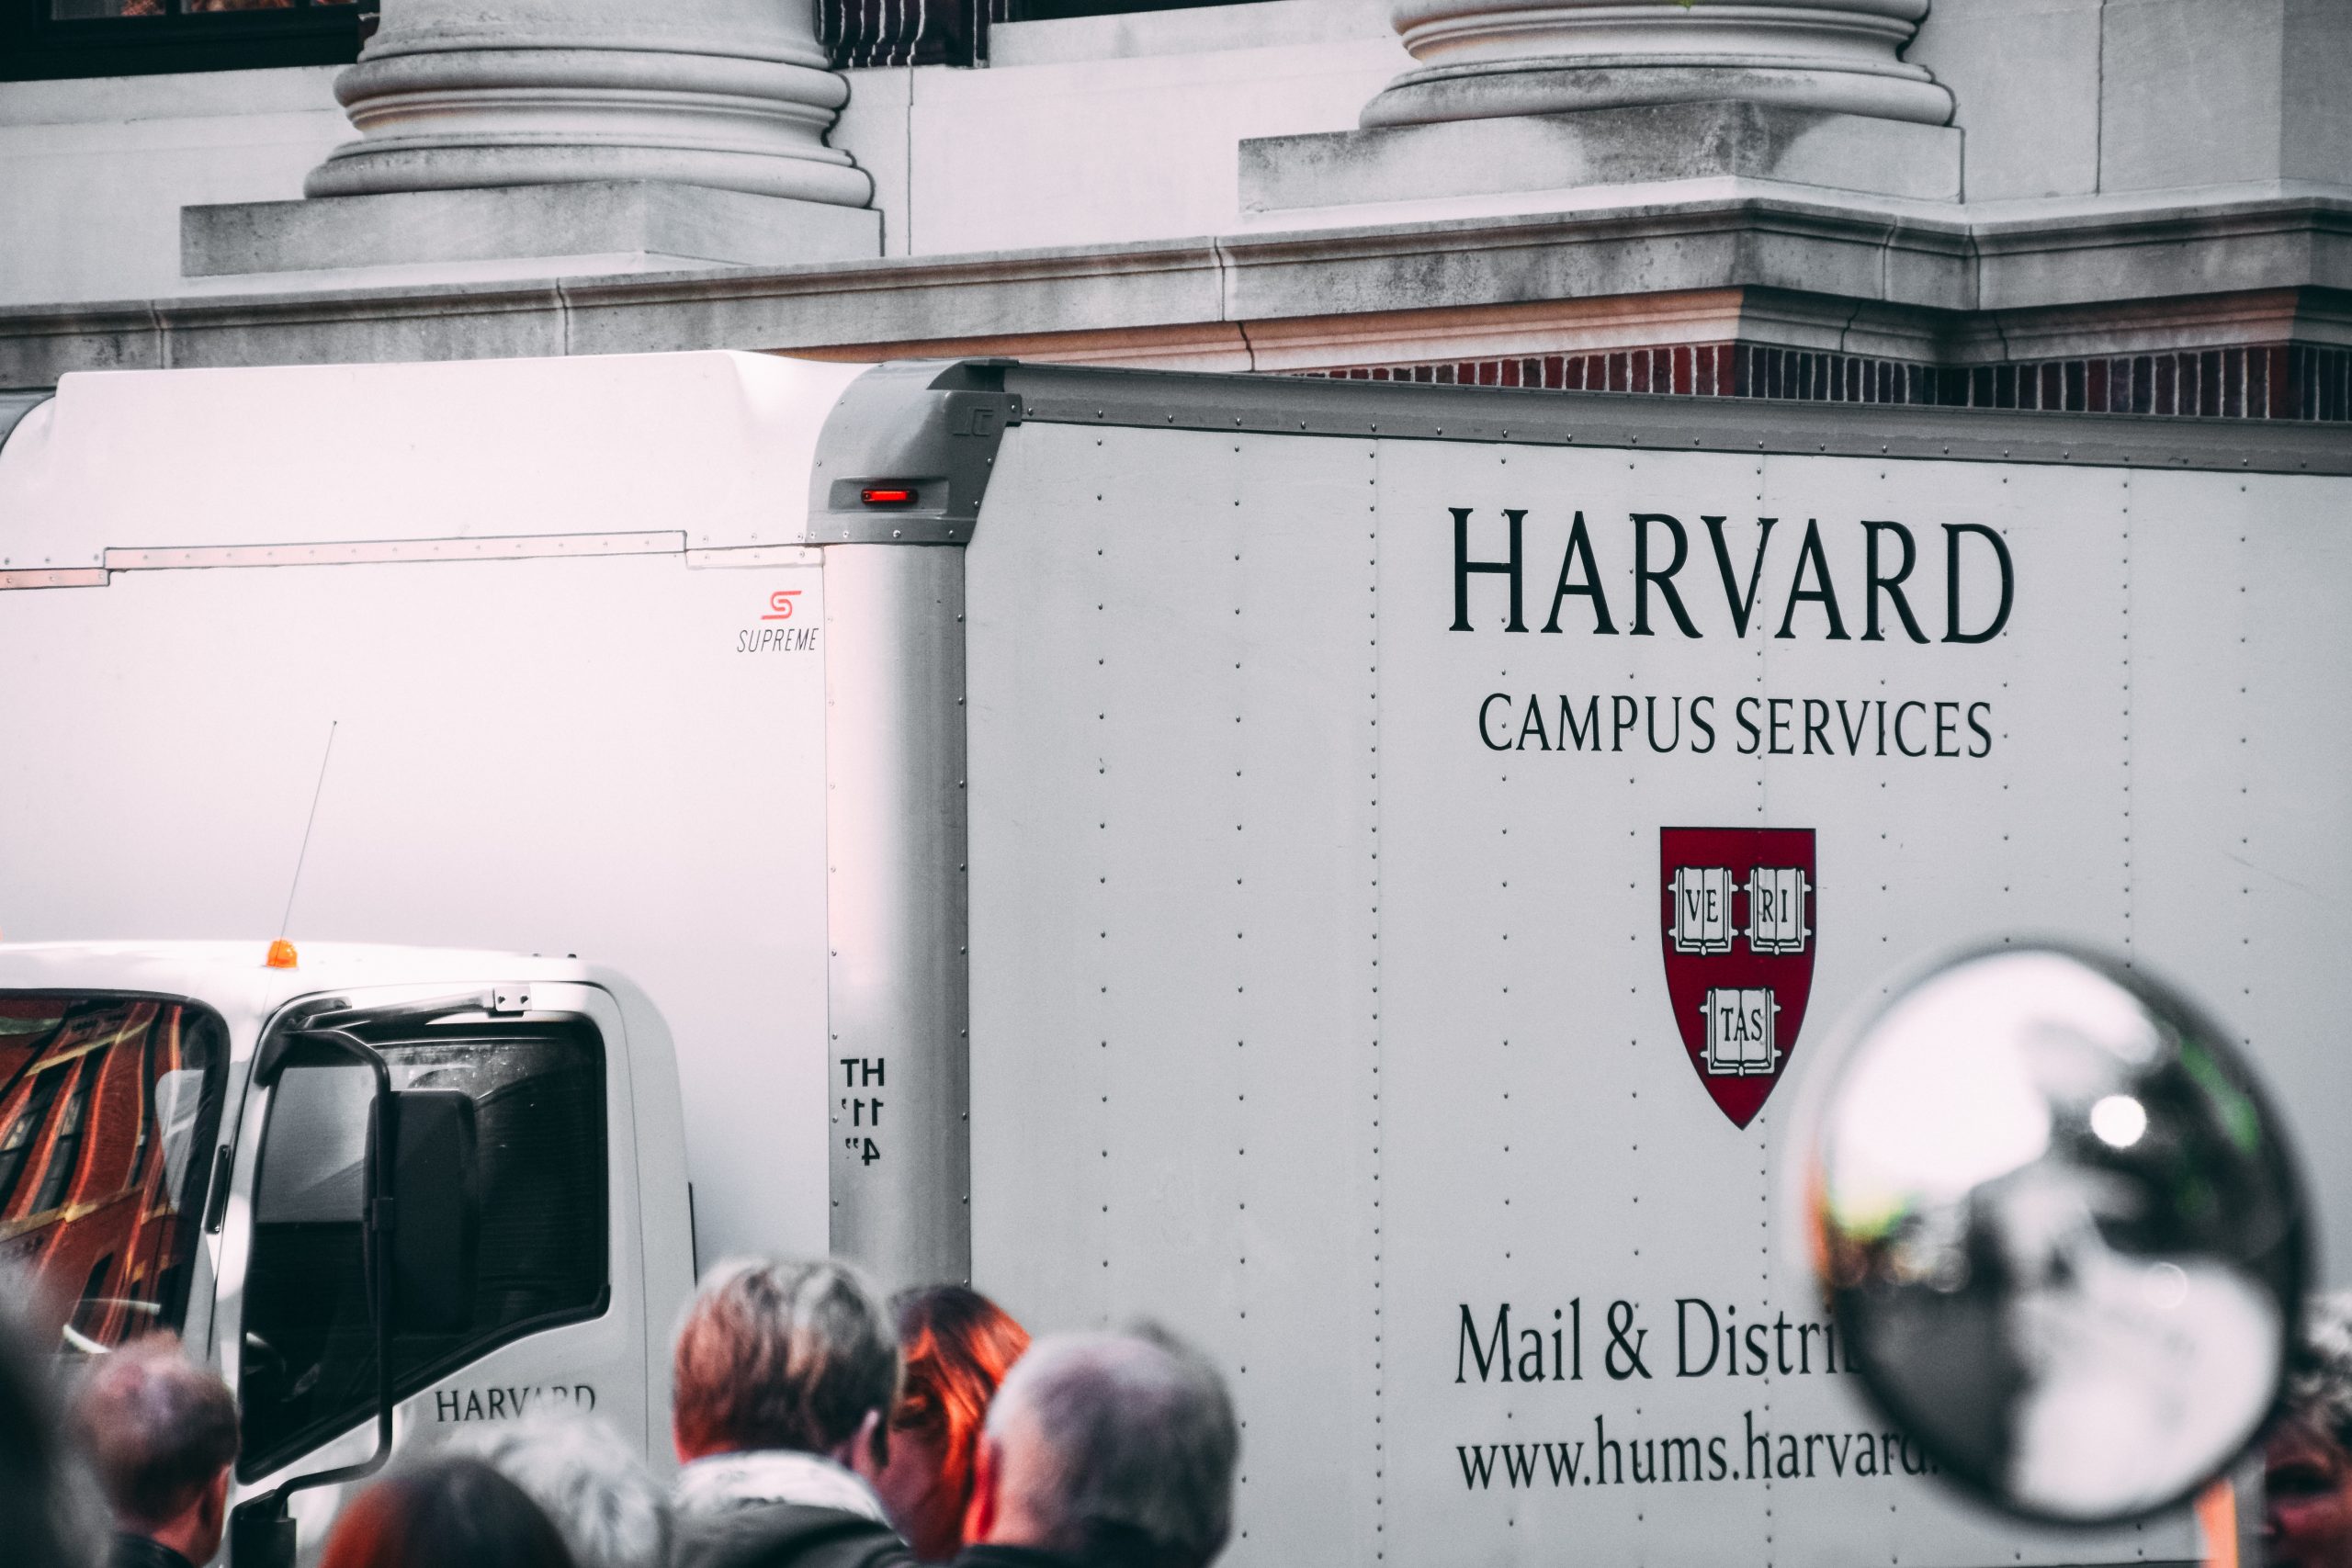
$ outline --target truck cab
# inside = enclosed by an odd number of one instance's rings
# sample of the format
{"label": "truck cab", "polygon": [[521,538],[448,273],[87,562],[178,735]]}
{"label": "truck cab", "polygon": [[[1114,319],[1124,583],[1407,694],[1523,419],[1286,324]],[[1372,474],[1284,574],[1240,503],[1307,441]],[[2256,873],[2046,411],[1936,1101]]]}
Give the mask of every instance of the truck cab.
{"label": "truck cab", "polygon": [[[594,1411],[660,1464],[667,1458],[667,1331],[693,1280],[694,1256],[675,1067],[667,1028],[648,998],[617,973],[568,957],[258,940],[244,942],[0,943],[0,1255],[28,1280],[36,1327],[69,1355],[95,1356],[145,1332],[174,1331],[236,1390],[243,1425],[233,1497],[262,1495],[294,1477],[367,1460],[377,1447],[380,1397],[366,1226],[374,1073],[341,1043],[357,1040],[380,1057],[396,1097],[429,1096],[466,1136],[400,1156],[434,1163],[435,1213],[413,1201],[393,1243],[405,1303],[391,1317],[395,1444],[546,1410]],[[297,1492],[291,1504],[306,1546],[321,1540],[342,1488]]]}

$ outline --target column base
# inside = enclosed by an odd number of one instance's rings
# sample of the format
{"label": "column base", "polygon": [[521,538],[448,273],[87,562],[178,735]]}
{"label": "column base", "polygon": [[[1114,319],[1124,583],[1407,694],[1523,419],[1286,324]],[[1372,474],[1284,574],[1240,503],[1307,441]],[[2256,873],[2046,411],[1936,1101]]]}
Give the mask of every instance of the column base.
{"label": "column base", "polygon": [[1636,57],[1618,60],[1543,59],[1438,67],[1408,73],[1384,89],[1362,112],[1361,124],[1378,127],[1724,99],[1941,126],[1953,117],[1952,94],[1916,66],[1874,70],[1810,69],[1795,65],[1661,62]]}
{"label": "column base", "polygon": [[566,256],[634,254],[682,265],[787,265],[872,258],[881,254],[880,213],[870,209],[707,186],[652,181],[615,181],[439,190],[188,207],[182,209],[182,274],[188,278]]}
{"label": "column base", "polygon": [[1240,200],[1245,213],[1730,177],[1767,180],[1919,200],[1957,201],[1961,195],[1961,133],[1957,129],[1740,101],[1713,101],[1652,105],[1244,141],[1240,152]]}

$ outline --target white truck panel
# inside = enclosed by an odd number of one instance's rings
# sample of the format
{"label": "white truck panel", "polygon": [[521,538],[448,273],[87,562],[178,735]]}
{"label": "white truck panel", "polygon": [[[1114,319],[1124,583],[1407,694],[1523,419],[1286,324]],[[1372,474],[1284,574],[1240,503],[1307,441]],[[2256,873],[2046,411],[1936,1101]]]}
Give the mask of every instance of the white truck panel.
{"label": "white truck panel", "polygon": [[[432,943],[590,956],[622,967],[648,989],[676,1034],[701,1252],[825,1249],[826,1181],[820,1128],[825,1082],[821,572],[808,565],[698,570],[672,556],[116,573],[110,587],[0,595],[0,657],[11,667],[10,750],[0,769],[1,931],[16,940],[253,933],[256,953],[279,928],[331,720],[338,726],[289,931],[294,939]],[[797,593],[789,620],[765,621],[777,592]]]}
{"label": "white truck panel", "polygon": [[[1781,1201],[1793,1081],[1743,1122],[1758,1062],[1817,1065],[1837,1016],[1909,962],[1973,937],[2046,932],[2141,954],[2215,1004],[2273,1079],[2321,1201],[2322,1258],[2352,1256],[2352,1151],[2326,1118],[2352,1098],[2352,1059],[2330,1050],[2336,914],[2352,861],[2352,772],[2334,714],[2352,669],[2345,477],[2293,474],[2324,448],[2248,427],[2268,472],[2177,471],[2165,424],[1883,412],[1883,443],[1809,412],[970,366],[878,371],[707,354],[608,360],[75,377],[0,449],[0,590],[66,574],[105,587],[0,594],[12,748],[0,767],[0,929],[13,938],[276,931],[329,723],[339,725],[291,934],[587,953],[636,976],[673,1028],[701,1251],[866,1249],[893,1279],[959,1260],[1035,1330],[1157,1316],[1204,1344],[1233,1380],[1246,1428],[1236,1564],[1780,1562],[1928,1568],[2187,1560],[2198,1548],[2184,1515],[2091,1537],[2022,1530],[1953,1501],[1838,1371]],[[1804,878],[1771,990],[1674,950],[1661,918],[1682,829],[1811,829],[1802,868],[1742,849],[1675,863],[1732,878]],[[1870,521],[1908,529],[1916,641],[1865,578]],[[1687,635],[1635,547],[1668,548],[1662,513],[1680,529]],[[888,1090],[891,1115],[872,1160],[838,1125]],[[1506,515],[1520,513],[1521,630],[1507,630]],[[2002,635],[1958,641],[1994,617],[1996,538],[2014,567]],[[665,1079],[631,1102],[641,1131],[667,1122]],[[1455,515],[1476,562],[1456,630]],[[1693,1315],[1737,1322],[1737,1372]],[[661,1387],[651,1373],[635,1418],[658,1449]],[[1949,536],[1967,562],[1957,612],[1946,601]],[[1741,1034],[1693,1060],[1700,1019]],[[878,1092],[832,1089],[844,1052]],[[649,1227],[684,1217],[648,1179]],[[634,1325],[653,1369],[669,1323]],[[538,1367],[518,1344],[479,1375]],[[2182,430],[2203,466],[2222,436]]]}
{"label": "white truck panel", "polygon": [[[2351,853],[2342,739],[2294,716],[2326,712],[2352,661],[2324,607],[2352,579],[2328,519],[2341,479],[2036,464],[1523,446],[1089,426],[1075,397],[1069,422],[1012,431],[969,553],[975,1277],[1043,1326],[1162,1314],[1204,1338],[1234,1371],[1261,1492],[1246,1486],[1234,1562],[1544,1562],[1563,1548],[1615,1561],[1962,1564],[2187,1560],[2199,1549],[2185,1514],[2095,1536],[2020,1529],[1954,1499],[1825,1362],[1823,1319],[1780,1203],[1790,1084],[1743,1130],[1696,1083],[1661,973],[1662,829],[1813,828],[1812,995],[1789,1059],[1816,1061],[1838,1013],[1905,964],[1973,937],[2049,932],[2145,955],[2238,1019],[2286,1104],[2319,1193],[2352,1185],[2324,1110],[2352,1096],[2352,1072],[2315,1044],[2330,1011],[2324,931]],[[2014,604],[1998,638],[1948,642],[1946,524],[1995,529],[2014,560]],[[1524,633],[1508,633],[1504,576],[1472,576],[1473,632],[1452,631],[1454,507],[1473,515],[1473,558],[1500,560],[1506,507],[1524,512]],[[1632,515],[1676,516],[1691,552],[1677,581],[1699,637],[1683,636],[1656,590],[1635,636]],[[1882,594],[1880,638],[1866,640],[1865,519],[1905,523],[1917,551],[1905,598],[1928,641],[1913,642]],[[1485,1337],[1503,1303],[1540,1335],[1542,1381],[1483,1379],[1463,1357],[1465,1307]],[[1584,513],[1616,634],[1597,636],[1589,595],[1567,596],[1557,636],[1543,631],[1576,513]],[[1744,573],[1775,515],[1747,637],[1736,637],[1704,517]],[[1982,630],[1997,599],[1991,545],[1965,536],[1959,631]],[[1698,1304],[1762,1332],[1763,1371],[1709,1358]],[[1520,729],[1531,693],[1555,731],[1558,698],[1595,699],[1610,744]],[[1813,521],[1847,637],[1791,577]],[[1702,1474],[1661,1481],[1665,1439],[1689,1435]],[[1554,1382],[1554,1327],[1582,1329],[1569,1380]],[[1501,751],[1478,728],[1492,694],[1510,694]],[[1611,1311],[1644,1348],[1638,1371],[1611,1335]],[[1702,695],[1715,735],[1702,750],[1690,712]]]}
{"label": "white truck panel", "polygon": [[1247,1422],[1236,1562],[1372,1562],[1379,1549],[1380,1245],[1376,1227],[1378,943],[1371,443],[1041,426],[1010,439],[967,567],[973,819],[974,1280],[1038,1327],[1161,1319],[1203,1341],[1231,1374]]}
{"label": "white truck panel", "polygon": [[[1553,450],[1472,454],[1401,442],[1383,450],[1384,722],[1391,769],[1384,813],[1391,993],[1385,1043],[1399,1093],[1388,1169],[1402,1271],[1390,1298],[1409,1358],[1386,1408],[1419,1451],[1401,1456],[1397,1544],[1406,1562],[1478,1541],[1468,1561],[1511,1562],[1570,1535],[1612,1558],[1690,1562],[1723,1553],[1805,1562],[2131,1560],[2138,1540],[2041,1537],[1988,1524],[1921,1478],[1838,1475],[1817,1443],[1807,1479],[1749,1478],[1749,1432],[1835,1434],[1850,1472],[1858,1432],[1880,1426],[1822,1365],[1820,1340],[1788,1351],[1811,1375],[1778,1376],[1778,1321],[1822,1321],[1778,1208],[1785,1084],[1745,1131],[1730,1124],[1694,1081],[1659,970],[1660,829],[1683,826],[1814,827],[1817,834],[1816,961],[1803,1029],[1789,1049],[1798,1071],[1843,1009],[1895,965],[1968,936],[2046,927],[2116,942],[2115,802],[2053,789],[2016,808],[2003,797],[2119,764],[2120,738],[2086,649],[2062,660],[2084,675],[2015,715],[2009,698],[2082,612],[2046,586],[2098,581],[2098,530],[2071,525],[2047,551],[2017,544],[2021,601],[2008,637],[1980,647],[1860,641],[1862,607],[1845,596],[1849,641],[1827,641],[1820,606],[1800,604],[1785,642],[1777,637],[1804,521],[1821,520],[1833,581],[1860,577],[1860,518],[1906,520],[1928,544],[1940,521],[1983,520],[2015,536],[2037,509],[2077,524],[2115,483],[2099,473],[2001,474],[1981,467]],[[1990,700],[1996,740],[1984,759],[1804,755],[1770,757],[1769,711],[1758,756],[1739,756],[1738,702],[1748,697]],[[1556,1310],[1583,1333],[1581,1380],[1504,1385],[1461,1365],[1464,1307],[1487,1336],[1503,1302],[1548,1337]],[[1473,634],[1453,633],[1451,506],[1474,508],[1474,555],[1496,556],[1504,505],[1528,510],[1529,633],[1507,634],[1500,579],[1473,580]],[[1632,513],[1667,513],[1686,522],[1699,570],[1679,579],[1699,638],[1684,637],[1653,593],[1650,637],[1633,636]],[[1539,695],[1555,731],[1558,696],[1599,697],[1609,749],[1505,730],[1512,750],[1492,751],[1473,725],[1493,692]],[[1747,638],[1736,638],[1700,516],[1727,514],[1732,558],[1746,573],[1763,515],[1780,515]],[[1617,635],[1600,637],[1585,599],[1567,600],[1556,637],[1543,633],[1571,516],[1585,514]],[[1734,1381],[1690,1300],[1740,1324],[1774,1324],[1772,1370]],[[1604,1456],[1604,1442],[1690,1437],[1703,1445],[1704,1479],[1684,1481],[1685,1454]],[[2070,872],[2034,897],[2013,876],[2027,830]],[[1706,694],[1719,738],[1703,753],[1689,711]],[[1622,694],[1641,703],[1638,726],[1621,734],[1608,711]],[[1544,1443],[1532,1484],[1511,1485],[1508,1465]],[[1473,1487],[1464,1453],[1483,1443],[1493,1478]],[[2182,1525],[2150,1556],[2194,1553]],[[1933,626],[1941,595],[1913,592],[1918,610]],[[1678,695],[1687,710],[1679,748],[1667,712]],[[2029,481],[2042,484],[2032,507],[2005,499]],[[1616,1337],[1646,1337],[1638,1370]],[[1554,1477],[1581,1444],[1578,1478]]]}
{"label": "white truck panel", "polygon": [[738,353],[698,352],[570,359],[110,372],[64,377],[55,398],[30,412],[0,449],[1,568],[98,567],[108,549],[633,534],[650,529],[683,529],[695,548],[798,542],[818,437],[841,390],[869,368]]}

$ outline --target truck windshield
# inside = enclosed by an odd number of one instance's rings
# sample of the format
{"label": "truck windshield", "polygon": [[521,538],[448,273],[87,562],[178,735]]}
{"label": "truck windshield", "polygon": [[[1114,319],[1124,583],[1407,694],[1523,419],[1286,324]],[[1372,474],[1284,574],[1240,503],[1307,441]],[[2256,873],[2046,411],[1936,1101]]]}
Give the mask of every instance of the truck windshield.
{"label": "truck windshield", "polygon": [[[528,1332],[603,1313],[608,1293],[606,1156],[603,1039],[589,1021],[452,1020],[423,1025],[393,1016],[348,1027],[386,1056],[394,1089],[461,1090],[475,1101],[481,1229],[469,1321],[458,1328],[422,1332],[394,1325],[395,1382],[403,1398],[458,1366]],[[240,1478],[253,1481],[370,1416],[377,1397],[374,1325],[363,1257],[361,1222],[373,1073],[342,1054],[298,1044],[277,1079],[263,1132],[244,1303],[239,1393],[243,1416]]]}
{"label": "truck windshield", "polygon": [[0,992],[0,1260],[30,1279],[35,1326],[73,1352],[96,1353],[147,1331],[180,1329],[187,1304],[189,1269],[201,1221],[225,1082],[226,1032],[216,1014],[185,1000],[81,994]]}

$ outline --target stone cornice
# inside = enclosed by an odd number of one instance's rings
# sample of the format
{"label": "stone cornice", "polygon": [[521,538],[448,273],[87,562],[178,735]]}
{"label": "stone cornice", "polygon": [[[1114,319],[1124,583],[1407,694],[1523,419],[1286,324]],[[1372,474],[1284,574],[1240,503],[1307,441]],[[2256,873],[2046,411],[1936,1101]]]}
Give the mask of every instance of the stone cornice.
{"label": "stone cornice", "polygon": [[1055,357],[1186,363],[1301,321],[1408,320],[1417,313],[1753,290],[1817,299],[1826,309],[1917,321],[1921,333],[1964,335],[1981,315],[2278,289],[2352,290],[2352,197],[2330,192],[2278,193],[2165,206],[1991,215],[1842,203],[1831,193],[1781,189],[1575,212],[1532,212],[1068,249],[519,282],[310,289],[0,310],[0,387],[40,387],[79,369],[504,356],[724,347],[865,356],[1001,344]]}
{"label": "stone cornice", "polygon": [[1730,288],[1800,288],[1851,299],[1900,303],[1929,310],[1965,310],[1971,303],[1967,227],[1957,221],[1903,218],[1876,209],[1776,196],[1736,197],[1582,212],[1542,212],[1476,220],[1281,233],[1223,242],[1231,258],[1239,320],[1395,309],[1408,302],[1433,308]]}
{"label": "stone cornice", "polygon": [[2167,208],[1982,220],[1973,226],[1972,243],[1978,258],[1979,310],[2018,310],[2278,288],[2352,288],[2352,195],[2313,192],[2267,198],[2226,199]]}

